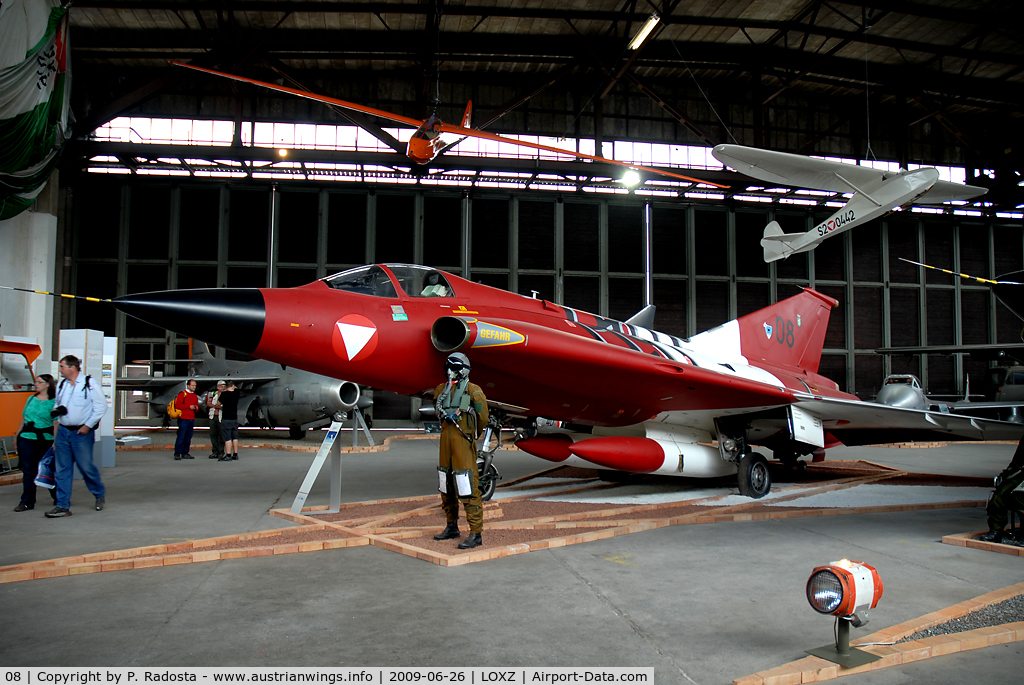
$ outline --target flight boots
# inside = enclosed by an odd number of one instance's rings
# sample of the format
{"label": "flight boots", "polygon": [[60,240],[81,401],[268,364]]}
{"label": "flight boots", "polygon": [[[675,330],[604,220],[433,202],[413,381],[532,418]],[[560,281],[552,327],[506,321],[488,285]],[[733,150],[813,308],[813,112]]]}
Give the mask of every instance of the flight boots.
{"label": "flight boots", "polygon": [[458,545],[458,549],[471,549],[482,545],[482,537],[480,533],[472,533],[463,541]]}
{"label": "flight boots", "polygon": [[432,537],[436,540],[439,541],[456,538],[460,537],[460,532],[457,523],[447,523],[446,528],[440,533]]}

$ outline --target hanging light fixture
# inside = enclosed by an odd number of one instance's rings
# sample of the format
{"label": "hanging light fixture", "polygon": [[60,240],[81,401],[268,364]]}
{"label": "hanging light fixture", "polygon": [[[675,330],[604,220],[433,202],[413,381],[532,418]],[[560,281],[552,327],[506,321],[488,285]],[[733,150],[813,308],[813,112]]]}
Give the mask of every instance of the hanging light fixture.
{"label": "hanging light fixture", "polygon": [[654,11],[633,37],[628,46],[629,50],[637,50],[643,43],[658,23],[660,19],[658,14]]}
{"label": "hanging light fixture", "polygon": [[631,168],[626,171],[621,180],[624,185],[631,187],[638,185],[642,180],[639,174],[636,170]]}

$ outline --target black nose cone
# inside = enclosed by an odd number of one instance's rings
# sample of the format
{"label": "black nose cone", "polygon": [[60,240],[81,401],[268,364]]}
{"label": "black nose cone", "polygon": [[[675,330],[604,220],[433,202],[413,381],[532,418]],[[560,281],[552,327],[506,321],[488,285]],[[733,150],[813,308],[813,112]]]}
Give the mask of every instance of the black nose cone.
{"label": "black nose cone", "polygon": [[124,296],[112,301],[115,307],[129,315],[151,324],[162,327],[183,335],[251,355],[259,345],[263,332],[266,315],[265,301],[260,290],[252,288],[238,289],[222,289],[218,288],[150,292]]}

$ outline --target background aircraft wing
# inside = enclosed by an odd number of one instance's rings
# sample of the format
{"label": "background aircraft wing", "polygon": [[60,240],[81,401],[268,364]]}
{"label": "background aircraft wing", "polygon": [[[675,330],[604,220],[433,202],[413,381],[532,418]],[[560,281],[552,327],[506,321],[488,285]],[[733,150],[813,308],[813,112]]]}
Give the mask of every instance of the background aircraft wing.
{"label": "background aircraft wing", "polygon": [[157,377],[144,376],[140,377],[119,377],[116,381],[118,390],[152,390],[156,391],[177,385],[181,385],[190,380],[197,380],[197,390],[201,392],[216,384],[217,380],[221,380],[230,377],[238,385],[245,383],[251,383],[257,385],[277,380],[279,376],[169,376]]}
{"label": "background aircraft wing", "polygon": [[1020,424],[949,413],[903,408],[869,402],[801,395],[796,405],[820,417],[825,431],[829,432],[845,445],[852,446],[918,441],[957,440],[1019,440],[1024,433],[1024,425]]}
{"label": "background aircraft wing", "polygon": [[850,186],[836,177],[837,173],[854,185],[863,187],[882,180],[883,171],[866,167],[829,161],[798,155],[736,145],[721,144],[713,148],[713,155],[725,164],[750,177],[771,183],[844,193],[852,192]]}
{"label": "background aircraft wing", "polygon": [[[441,123],[438,127],[440,131],[516,145],[624,167],[646,171],[652,173],[720,188],[729,187],[711,182],[667,171],[659,168],[647,167],[546,145],[508,138],[476,129]],[[401,123],[418,128],[424,121],[338,99],[293,88],[174,61],[168,60],[174,65],[282,92]],[[445,149],[453,146],[448,144]]]}
{"label": "background aircraft wing", "polygon": [[942,345],[876,348],[875,353],[886,355],[942,354],[969,354],[974,358],[984,360],[997,360],[1001,358],[1008,357],[1018,361],[1024,362],[1024,343],[1011,343],[1007,344]]}
{"label": "background aircraft wing", "polygon": [[921,204],[936,204],[956,200],[968,200],[988,193],[987,188],[940,180],[935,182],[927,192],[914,202]]}
{"label": "background aircraft wing", "polygon": [[285,86],[235,75],[179,62],[167,60],[173,65],[182,67],[258,86],[308,99],[367,114],[414,127],[419,127],[424,121],[338,99]]}
{"label": "background aircraft wing", "polygon": [[541,144],[518,140],[479,130],[442,123],[439,128],[443,132],[489,140],[561,154],[565,155],[644,171],[670,177],[720,188],[729,187],[708,181],[667,171],[660,168],[648,167],[635,164]]}

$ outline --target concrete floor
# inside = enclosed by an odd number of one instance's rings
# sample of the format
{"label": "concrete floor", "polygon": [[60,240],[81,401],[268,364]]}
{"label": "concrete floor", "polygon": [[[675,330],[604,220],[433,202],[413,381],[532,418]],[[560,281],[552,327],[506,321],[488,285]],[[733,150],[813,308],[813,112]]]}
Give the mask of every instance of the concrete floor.
{"label": "concrete floor", "polygon": [[[1024,580],[1023,559],[940,544],[941,535],[985,528],[981,508],[673,527],[447,569],[371,546],[51,579],[0,585],[0,601],[9,637],[0,643],[0,666],[651,666],[659,683],[719,683],[786,663],[831,640],[833,620],[813,613],[803,594],[812,567],[845,556],[876,566],[885,581],[885,594],[866,629],[852,631],[855,637]],[[71,519],[44,519],[45,507],[14,514],[21,486],[0,487],[0,565],[106,550],[290,526],[267,511],[289,506],[314,454],[245,449],[239,462],[172,461],[170,452],[118,452],[116,467],[104,470],[108,508],[96,513],[82,482],[76,480]],[[434,485],[436,441],[397,442],[389,452],[343,455],[343,501],[430,494]],[[860,683],[1018,682],[1024,648],[1019,642],[854,677]],[[840,448],[835,458],[863,458],[924,472],[992,476],[1004,467],[1015,449],[1009,445],[973,445],[926,449]],[[500,452],[497,464],[507,481],[545,468],[545,463],[518,452]],[[306,504],[326,504],[328,484],[322,476]]]}

